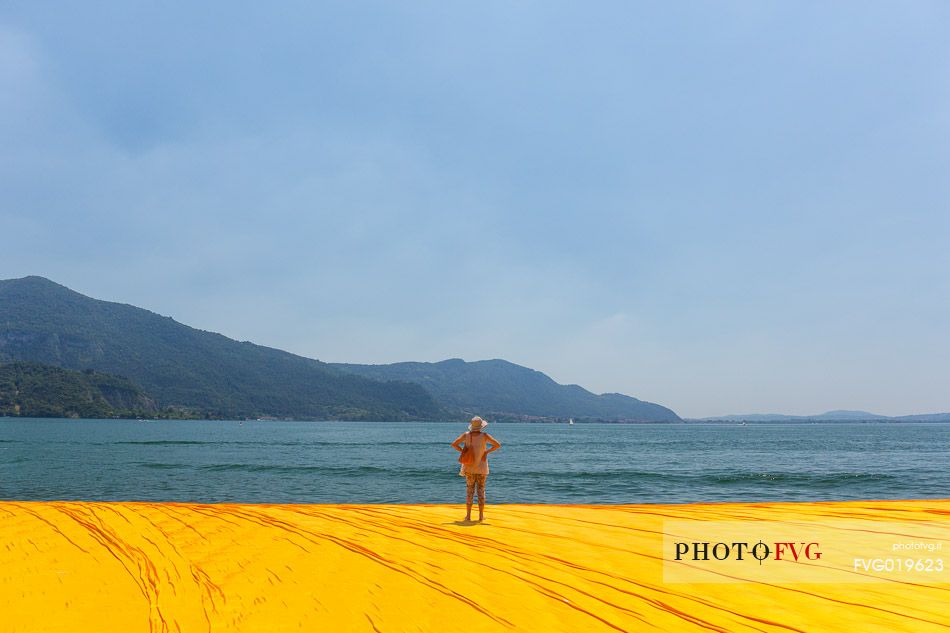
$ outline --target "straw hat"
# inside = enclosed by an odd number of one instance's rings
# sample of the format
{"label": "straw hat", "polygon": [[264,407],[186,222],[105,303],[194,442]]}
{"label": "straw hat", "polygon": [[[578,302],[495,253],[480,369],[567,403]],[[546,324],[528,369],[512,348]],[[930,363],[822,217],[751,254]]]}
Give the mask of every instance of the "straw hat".
{"label": "straw hat", "polygon": [[469,431],[479,430],[480,431],[484,429],[489,423],[478,416],[472,418],[468,427]]}

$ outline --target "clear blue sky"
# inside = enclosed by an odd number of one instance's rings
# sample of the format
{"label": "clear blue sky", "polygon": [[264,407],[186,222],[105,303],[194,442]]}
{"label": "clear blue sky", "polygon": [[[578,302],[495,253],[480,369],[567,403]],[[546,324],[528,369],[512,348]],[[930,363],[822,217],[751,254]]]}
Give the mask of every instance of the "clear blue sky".
{"label": "clear blue sky", "polygon": [[92,296],[140,305],[197,327],[330,361],[377,362],[503,357],[597,391],[619,391],[670,406],[685,417],[764,411],[813,413],[832,408],[863,408],[887,415],[950,410],[950,6],[944,2],[559,3],[555,2],[293,3],[94,2],[51,4],[30,1],[0,4],[0,279],[39,273]]}

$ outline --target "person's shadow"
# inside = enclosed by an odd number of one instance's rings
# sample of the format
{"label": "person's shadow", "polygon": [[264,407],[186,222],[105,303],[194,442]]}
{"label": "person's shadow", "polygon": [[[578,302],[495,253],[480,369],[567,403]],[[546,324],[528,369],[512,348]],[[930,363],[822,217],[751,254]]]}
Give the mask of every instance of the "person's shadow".
{"label": "person's shadow", "polygon": [[484,520],[480,522],[475,520],[464,521],[466,520],[458,520],[442,524],[447,525],[454,525],[468,527],[482,525],[492,525]]}

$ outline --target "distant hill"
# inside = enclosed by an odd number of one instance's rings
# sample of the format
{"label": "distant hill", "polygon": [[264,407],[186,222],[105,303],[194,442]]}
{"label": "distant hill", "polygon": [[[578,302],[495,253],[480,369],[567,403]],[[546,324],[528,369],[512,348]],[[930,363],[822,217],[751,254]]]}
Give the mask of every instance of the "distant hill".
{"label": "distant hill", "polygon": [[864,411],[848,410],[833,410],[810,417],[828,420],[862,420],[885,419],[887,416],[880,415]]}
{"label": "distant hill", "polygon": [[438,401],[446,406],[468,413],[516,418],[557,418],[594,419],[624,421],[681,421],[677,414],[665,407],[621,394],[596,395],[576,385],[560,385],[543,373],[502,360],[466,362],[459,358],[434,363],[406,362],[384,365],[334,364],[335,368],[377,380],[402,380],[417,383],[427,389]]}
{"label": "distant hill", "polygon": [[140,417],[156,413],[155,403],[147,397],[141,387],[124,378],[88,370],[81,372],[32,363],[17,363],[0,364],[0,416],[47,417]]}
{"label": "distant hill", "polygon": [[863,411],[845,410],[835,410],[820,414],[804,416],[800,416],[784,414],[737,414],[706,418],[702,420],[713,421],[717,420],[728,421],[763,421],[826,420],[830,421],[841,420],[862,420],[885,419],[885,416]]}
{"label": "distant hill", "polygon": [[916,422],[950,422],[950,412],[942,412],[944,413],[920,414],[900,416],[889,418],[897,421]]}
{"label": "distant hill", "polygon": [[335,369],[322,362],[246,342],[238,342],[221,335],[188,327],[171,319],[137,307],[92,299],[39,276],[0,281],[0,361],[27,361],[76,370],[90,369],[126,377],[141,386],[161,407],[174,406],[203,411],[219,416],[248,417],[271,416],[310,419],[361,419],[382,420],[437,419],[445,413],[425,389],[410,382],[381,382]]}
{"label": "distant hill", "polygon": [[835,410],[824,413],[806,416],[800,416],[781,414],[736,414],[723,416],[703,418],[699,421],[746,421],[751,422],[816,421],[870,421],[874,420],[887,421],[915,421],[950,422],[950,413],[942,413],[900,416],[885,416],[864,411],[844,410]]}

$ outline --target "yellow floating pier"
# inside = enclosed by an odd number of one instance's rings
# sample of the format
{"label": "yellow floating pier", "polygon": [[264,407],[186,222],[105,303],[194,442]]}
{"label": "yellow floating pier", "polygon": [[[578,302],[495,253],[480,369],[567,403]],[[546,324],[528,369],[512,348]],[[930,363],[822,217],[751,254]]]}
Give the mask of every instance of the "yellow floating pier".
{"label": "yellow floating pier", "polygon": [[868,575],[839,570],[844,583],[816,575],[813,582],[782,583],[724,575],[707,583],[670,582],[669,542],[664,546],[664,527],[684,521],[767,523],[781,521],[807,532],[817,521],[873,522],[910,527],[890,540],[918,541],[922,534],[939,549],[925,553],[950,565],[950,546],[940,542],[940,529],[950,523],[950,500],[732,504],[594,506],[558,505],[491,505],[484,524],[463,524],[461,505],[282,505],[62,502],[0,502],[0,631],[197,632],[364,631],[370,632],[587,631],[945,631],[950,630],[950,572],[928,576],[892,576],[868,582]]}

